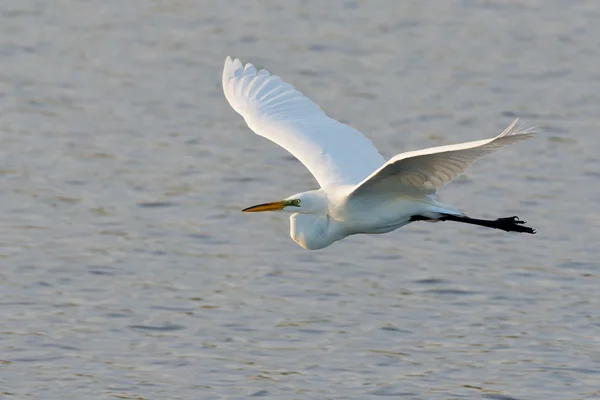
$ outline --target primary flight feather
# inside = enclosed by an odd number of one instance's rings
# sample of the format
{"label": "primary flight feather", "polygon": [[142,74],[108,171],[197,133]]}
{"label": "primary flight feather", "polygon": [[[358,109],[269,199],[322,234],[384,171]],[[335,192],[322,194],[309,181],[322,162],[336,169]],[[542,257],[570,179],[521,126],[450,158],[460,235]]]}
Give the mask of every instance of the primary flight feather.
{"label": "primary flight feather", "polygon": [[225,96],[232,108],[242,116],[251,130],[286,149],[306,166],[320,185],[320,189],[296,194],[284,200],[257,205],[243,210],[247,212],[280,211],[292,213],[290,235],[302,247],[313,250],[323,248],[349,235],[363,233],[385,233],[415,221],[455,221],[515,232],[536,233],[516,217],[483,220],[470,218],[457,209],[439,202],[434,197],[436,190],[448,184],[478,159],[507,145],[532,136],[532,131],[517,125],[517,119],[495,138],[431,148],[399,154],[386,162],[373,145],[362,133],[329,117],[314,103],[291,85],[265,70],[257,71],[252,64],[243,65],[240,60],[227,57],[223,68],[222,83]]}

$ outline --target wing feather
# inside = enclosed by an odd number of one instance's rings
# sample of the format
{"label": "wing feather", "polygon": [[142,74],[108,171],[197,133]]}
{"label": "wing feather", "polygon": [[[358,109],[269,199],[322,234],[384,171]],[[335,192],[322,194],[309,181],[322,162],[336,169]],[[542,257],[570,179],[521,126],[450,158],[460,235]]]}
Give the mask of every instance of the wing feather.
{"label": "wing feather", "polygon": [[247,124],[255,133],[276,143],[287,150],[304,164],[314,176],[320,185],[325,188],[341,184],[357,184],[382,165],[385,161],[371,142],[360,132],[327,116],[318,106],[291,85],[282,81],[280,77],[273,75],[264,70],[257,71],[252,64],[243,65],[240,60],[227,57],[223,71],[222,83],[225,96],[234,110],[242,115]]}
{"label": "wing feather", "polygon": [[426,149],[399,154],[391,159],[357,186],[350,196],[357,196],[376,193],[383,194],[411,196],[420,196],[432,194],[438,189],[449,183],[461,174],[473,163],[480,158],[505,146],[530,137],[534,135],[533,129],[524,129],[524,126],[517,126],[517,119],[500,134],[494,138]]}

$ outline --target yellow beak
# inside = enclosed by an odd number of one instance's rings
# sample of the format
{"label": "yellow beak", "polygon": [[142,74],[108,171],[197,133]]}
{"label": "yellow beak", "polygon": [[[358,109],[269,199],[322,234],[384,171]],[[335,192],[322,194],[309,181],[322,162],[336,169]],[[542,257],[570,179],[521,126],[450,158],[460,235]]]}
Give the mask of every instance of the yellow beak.
{"label": "yellow beak", "polygon": [[276,201],[278,202],[273,202],[261,204],[249,207],[242,210],[244,212],[255,212],[274,211],[278,211],[289,205],[290,204],[286,201]]}

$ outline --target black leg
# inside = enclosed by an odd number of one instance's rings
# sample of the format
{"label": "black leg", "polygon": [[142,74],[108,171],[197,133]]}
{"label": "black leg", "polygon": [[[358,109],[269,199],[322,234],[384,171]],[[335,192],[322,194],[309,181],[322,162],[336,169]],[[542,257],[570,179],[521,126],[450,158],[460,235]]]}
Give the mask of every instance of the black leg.
{"label": "black leg", "polygon": [[[452,221],[470,224],[508,231],[534,234],[536,233],[535,229],[525,226],[526,221],[519,220],[517,216],[504,218],[499,218],[495,220],[490,220],[476,219],[464,216],[460,216],[444,214],[435,220],[444,221]],[[411,221],[418,221],[431,220],[433,219],[419,215],[411,216]]]}

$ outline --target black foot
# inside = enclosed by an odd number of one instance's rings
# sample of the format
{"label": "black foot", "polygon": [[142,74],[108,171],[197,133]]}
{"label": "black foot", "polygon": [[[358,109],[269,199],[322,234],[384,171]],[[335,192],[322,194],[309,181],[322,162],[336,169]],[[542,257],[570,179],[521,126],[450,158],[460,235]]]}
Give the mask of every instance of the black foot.
{"label": "black foot", "polygon": [[526,233],[535,234],[536,230],[528,227],[522,226],[527,222],[520,219],[516,216],[511,217],[501,218],[496,219],[495,223],[497,223],[496,228],[501,229],[507,231],[512,231]]}
{"label": "black foot", "polygon": [[520,219],[516,216],[512,216],[514,217],[499,218],[495,221],[497,221],[501,223],[508,223],[521,224],[525,224],[527,221],[518,220]]}

